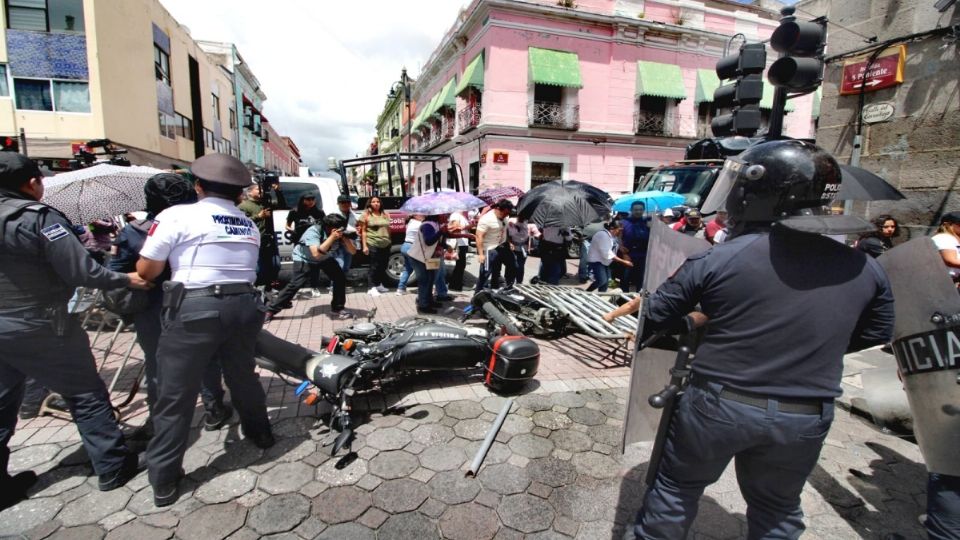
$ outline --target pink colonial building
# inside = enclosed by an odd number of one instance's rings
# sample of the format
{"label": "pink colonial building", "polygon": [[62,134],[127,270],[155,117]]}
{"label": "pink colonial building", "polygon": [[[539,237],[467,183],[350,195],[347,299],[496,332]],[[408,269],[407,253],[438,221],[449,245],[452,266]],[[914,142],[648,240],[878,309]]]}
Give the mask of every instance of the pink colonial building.
{"label": "pink colonial building", "polygon": [[[777,25],[778,13],[725,0],[474,0],[462,12],[420,73],[413,97],[418,106],[411,126],[414,150],[451,153],[462,167],[465,184],[472,190],[511,185],[525,190],[555,178],[585,181],[615,194],[633,191],[637,180],[650,168],[683,158],[685,145],[710,135],[709,122],[716,114],[711,102],[718,83],[714,68],[730,36],[740,32],[750,41],[765,40]],[[784,133],[794,137],[812,137],[815,109],[811,95],[789,101]],[[452,185],[450,172],[421,165],[414,169],[410,186],[415,193],[426,188],[434,174],[444,186]],[[761,107],[768,112],[772,101],[772,87],[765,83],[767,93]],[[769,64],[776,54],[768,51]]]}

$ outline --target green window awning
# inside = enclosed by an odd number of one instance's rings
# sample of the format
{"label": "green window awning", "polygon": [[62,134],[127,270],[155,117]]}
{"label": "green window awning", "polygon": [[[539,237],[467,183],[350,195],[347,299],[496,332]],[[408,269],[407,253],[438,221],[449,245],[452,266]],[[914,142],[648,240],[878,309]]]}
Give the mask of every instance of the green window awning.
{"label": "green window awning", "polygon": [[820,108],[822,97],[822,88],[818,88],[816,92],[813,94],[812,111],[812,118],[817,119],[820,117]]}
{"label": "green window awning", "polygon": [[456,85],[456,78],[451,78],[438,94],[435,113],[444,107],[448,107],[454,110],[456,109],[456,97],[457,95],[455,91]]}
{"label": "green window awning", "polygon": [[528,50],[530,75],[533,82],[539,84],[569,87],[582,88],[582,80],[580,72],[578,57],[575,53],[530,47]]}
{"label": "green window awning", "polygon": [[637,61],[636,96],[653,96],[681,100],[687,98],[684,86],[680,67],[676,65],[645,61]]}
{"label": "green window awning", "polygon": [[460,95],[469,87],[474,87],[479,91],[483,91],[484,75],[484,62],[483,53],[480,53],[468,64],[455,90],[456,95]]}
{"label": "green window awning", "polygon": [[715,70],[709,69],[697,69],[697,82],[694,103],[698,105],[704,102],[713,102],[714,91],[719,87],[720,82]]}
{"label": "green window awning", "polygon": [[424,109],[423,114],[422,122],[425,122],[429,120],[435,112],[437,108],[437,102],[440,94],[438,93],[433,95],[429,101]]}
{"label": "green window awning", "polygon": [[[763,96],[759,105],[762,109],[772,109],[774,95],[776,88],[764,79],[763,92]],[[785,105],[784,112],[791,112],[795,110],[795,106],[792,102],[788,100]]]}

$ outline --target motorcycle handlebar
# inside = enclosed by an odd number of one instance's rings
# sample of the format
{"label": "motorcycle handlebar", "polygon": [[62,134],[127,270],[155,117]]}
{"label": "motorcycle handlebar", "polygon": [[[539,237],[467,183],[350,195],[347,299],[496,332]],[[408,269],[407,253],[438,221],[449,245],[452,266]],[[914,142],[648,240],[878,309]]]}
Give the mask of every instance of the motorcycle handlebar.
{"label": "motorcycle handlebar", "polygon": [[504,313],[491,302],[487,301],[482,304],[482,309],[487,315],[489,319],[504,327],[506,331],[509,335],[522,336],[522,333]]}

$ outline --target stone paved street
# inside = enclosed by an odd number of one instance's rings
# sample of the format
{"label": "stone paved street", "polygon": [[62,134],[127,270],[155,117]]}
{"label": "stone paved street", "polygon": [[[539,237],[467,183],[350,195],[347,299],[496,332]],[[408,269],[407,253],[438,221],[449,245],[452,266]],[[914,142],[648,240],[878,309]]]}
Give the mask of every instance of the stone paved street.
{"label": "stone paved street", "polygon": [[[332,458],[323,444],[329,434],[316,417],[317,409],[299,403],[286,383],[270,373],[261,373],[279,443],[265,452],[239,439],[236,422],[219,432],[192,431],[180,501],[168,509],[155,508],[145,474],[140,474],[125,487],[105,494],[97,491],[74,427],[65,421],[47,417],[22,422],[13,442],[11,473],[32,468],[41,476],[29,499],[0,513],[0,534],[32,538],[238,539],[259,538],[534,538],[622,538],[642,499],[649,447],[637,444],[622,455],[619,450],[629,368],[621,361],[598,362],[605,352],[586,339],[575,337],[541,344],[543,354],[539,376],[516,401],[477,478],[464,478],[464,473],[504,400],[487,392],[476,374],[413,377],[407,385],[394,385],[361,401],[371,418],[359,429],[352,456]],[[820,460],[803,493],[809,538],[916,538],[923,534],[917,518],[924,512],[925,471],[916,445],[877,430],[840,409]],[[745,536],[745,508],[732,468],[704,496],[692,538],[737,538]],[[314,347],[333,327],[324,298],[301,301],[268,326],[275,334]],[[346,305],[359,314],[377,305],[379,318],[392,319],[413,313],[413,296],[384,295],[376,299],[352,292]],[[145,417],[142,392],[123,412],[127,426],[138,426]],[[103,375],[109,379],[132,336],[120,333]],[[133,361],[120,378],[116,399],[122,398],[135,375],[139,351],[134,349]],[[110,336],[103,335],[94,347],[101,358]],[[466,295],[458,297],[457,306],[465,305]]]}

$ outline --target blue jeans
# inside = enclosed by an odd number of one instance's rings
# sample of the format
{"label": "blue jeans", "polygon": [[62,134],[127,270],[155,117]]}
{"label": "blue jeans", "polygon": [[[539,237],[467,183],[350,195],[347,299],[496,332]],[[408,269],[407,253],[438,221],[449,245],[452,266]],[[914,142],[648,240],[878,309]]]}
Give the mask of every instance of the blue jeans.
{"label": "blue jeans", "polygon": [[[526,248],[518,248],[513,251],[516,263],[516,278],[515,283],[519,285],[523,283],[525,266],[527,258]],[[514,284],[509,282],[505,285],[509,287]]]}
{"label": "blue jeans", "polygon": [[590,277],[589,262],[587,258],[590,246],[590,241],[585,238],[582,242],[580,253],[580,259],[578,267],[578,277],[579,281],[583,282],[587,281]]}
{"label": "blue jeans", "polygon": [[418,308],[424,308],[429,307],[433,300],[432,294],[433,284],[436,278],[435,274],[436,270],[428,270],[424,263],[408,257],[413,267],[418,284],[417,291],[417,297],[416,304]]}
{"label": "blue jeans", "polygon": [[404,268],[399,278],[397,288],[398,291],[405,291],[406,289],[409,278],[414,272],[412,261],[408,255],[409,251],[413,244],[408,243],[404,243],[401,247],[401,254],[403,255],[404,263]]}
{"label": "blue jeans", "polygon": [[587,291],[592,291],[596,290],[600,292],[605,292],[607,291],[610,278],[610,267],[600,262],[591,262],[589,265],[590,270],[594,276],[595,280],[588,288]]}
{"label": "blue jeans", "polygon": [[748,538],[798,538],[804,530],[799,497],[807,478],[817,462],[822,445],[834,417],[833,401],[824,402],[822,414],[798,414],[779,412],[776,401],[770,400],[766,409],[719,397],[723,385],[711,382],[704,389],[691,384],[681,398],[671,425],[660,468],[653,485],[648,490],[635,527],[636,538],[669,539],[685,538],[696,516],[699,500],[705,487],[717,481],[734,456],[738,483],[747,505]]}
{"label": "blue jeans", "polygon": [[925,524],[930,540],[955,540],[960,538],[960,477],[929,472],[927,490],[927,519]]}
{"label": "blue jeans", "polygon": [[487,282],[493,275],[495,280],[499,270],[502,266],[507,284],[511,284],[515,281],[516,267],[516,261],[511,250],[505,244],[486,251],[484,263],[480,265],[478,279],[474,289],[476,293],[486,288]]}
{"label": "blue jeans", "polygon": [[632,290],[638,292],[642,289],[645,270],[645,262],[646,254],[630,253],[630,257],[633,264],[633,268],[625,268],[625,274],[624,278],[621,282],[622,288],[624,292],[629,292]]}
{"label": "blue jeans", "polygon": [[444,297],[449,296],[449,292],[446,279],[446,274],[445,263],[442,261],[439,269],[435,271],[435,279],[434,283],[435,289],[435,293],[437,297]]}
{"label": "blue jeans", "polygon": [[342,245],[336,251],[333,257],[337,262],[344,274],[347,274],[351,266],[353,254],[349,253]]}

